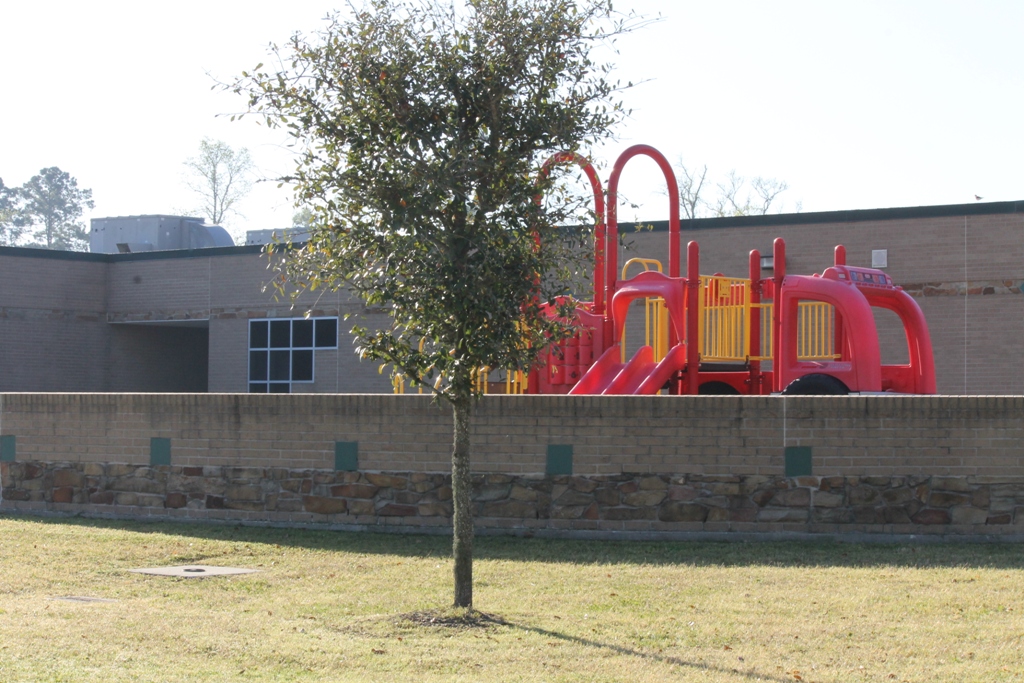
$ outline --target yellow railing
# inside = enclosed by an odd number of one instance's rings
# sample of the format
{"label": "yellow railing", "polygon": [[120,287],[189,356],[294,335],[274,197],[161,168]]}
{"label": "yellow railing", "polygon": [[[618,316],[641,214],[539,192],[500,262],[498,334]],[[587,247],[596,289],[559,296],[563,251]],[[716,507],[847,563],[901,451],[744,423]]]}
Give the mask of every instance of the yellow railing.
{"label": "yellow railing", "polygon": [[[503,371],[504,379],[490,380],[491,368],[484,367],[474,374],[474,379],[476,390],[483,394],[503,393],[508,394],[522,394],[526,392],[527,380],[526,374],[519,370],[511,371]],[[504,391],[501,391],[503,385]]]}
{"label": "yellow railing", "polygon": [[773,330],[772,319],[773,307],[772,303],[762,303],[760,304],[752,304],[751,309],[751,315],[760,315],[760,345],[761,355],[755,356],[750,356],[750,361],[765,361],[772,360],[773,356]]}
{"label": "yellow railing", "polygon": [[[473,384],[480,393],[526,393],[526,375],[520,370],[509,372],[504,372],[505,377],[494,380],[490,379],[490,368],[481,368],[473,374]],[[399,394],[406,393],[406,378],[402,375],[395,375],[391,380],[391,384],[394,388],[394,392]],[[442,378],[438,377],[434,384],[435,389],[439,388]],[[417,393],[423,393],[422,383],[417,389]],[[381,366],[380,372],[384,372],[384,366]]]}
{"label": "yellow railing", "polygon": [[[771,360],[773,356],[772,303],[751,304],[750,280],[717,276],[701,276],[702,294],[698,299],[700,307],[699,321],[700,357],[705,362],[738,362]],[[801,301],[798,305],[797,336],[797,355],[799,360],[832,360],[836,358],[834,346],[835,330],[834,308],[829,303],[813,301]],[[748,348],[753,315],[760,316],[760,355],[751,355]]]}
{"label": "yellow railing", "polygon": [[623,280],[627,279],[628,270],[633,265],[642,265],[645,272],[653,269],[662,274],[663,270],[661,262],[655,259],[639,258],[631,258],[623,266],[621,274],[621,279]]}
{"label": "yellow railing", "polygon": [[[406,386],[407,378],[403,375],[397,374],[392,377],[393,390],[395,394],[406,394]],[[424,385],[421,384],[416,387],[416,393],[420,394],[424,394]],[[441,384],[442,379],[440,376],[435,380],[434,387],[435,389],[439,388]],[[378,372],[382,373],[385,366],[382,365]]]}
{"label": "yellow railing", "polygon": [[[484,367],[473,374],[473,380],[476,390],[484,394],[521,394],[525,393],[527,385],[527,376],[521,371],[504,371],[504,379],[499,378],[493,382],[489,378],[491,372],[490,368]],[[394,394],[405,394],[407,378],[402,375],[395,375],[392,379]],[[421,394],[425,392],[422,384],[417,387],[417,393]],[[435,381],[434,388],[439,388],[441,383],[440,377]],[[504,392],[500,391],[504,384]]]}
{"label": "yellow railing", "polygon": [[824,302],[800,301],[798,309],[797,355],[799,360],[836,360],[834,345],[835,334],[834,329],[834,307]]}
{"label": "yellow railing", "polygon": [[701,294],[698,298],[699,351],[701,359],[710,362],[744,362],[748,359],[751,309],[749,280],[719,276],[701,276]]}
{"label": "yellow railing", "polygon": [[[835,333],[835,318],[834,307],[825,302],[801,301],[798,305],[797,338],[797,356],[799,360],[834,360],[839,358],[834,349]],[[754,306],[761,309],[761,356],[751,356],[750,360],[772,360],[774,345],[772,321],[773,304],[768,303]]]}

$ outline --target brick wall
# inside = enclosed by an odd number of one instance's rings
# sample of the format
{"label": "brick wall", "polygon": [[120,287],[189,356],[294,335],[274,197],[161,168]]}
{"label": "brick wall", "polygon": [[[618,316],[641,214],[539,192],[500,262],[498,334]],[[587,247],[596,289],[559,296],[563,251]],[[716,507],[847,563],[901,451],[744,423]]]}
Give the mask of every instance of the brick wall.
{"label": "brick wall", "polygon": [[[166,372],[147,362],[124,374],[119,344],[109,328],[116,323],[147,325],[172,321],[205,324],[209,329],[208,391],[247,391],[247,322],[249,318],[301,316],[308,310],[354,318],[342,323],[338,352],[318,352],[316,383],[300,390],[336,392],[389,392],[390,384],[373,363],[359,362],[346,331],[364,315],[369,325],[382,324],[385,316],[367,313],[359,303],[340,292],[307,294],[293,307],[288,300],[274,300],[267,257],[251,248],[115,255],[69,254],[0,247],[0,391],[174,391],[186,389],[167,381]],[[837,217],[810,217],[818,222],[803,223],[801,215],[766,217],[777,224],[765,225],[760,217],[685,222],[682,243],[692,239],[700,243],[702,272],[745,277],[749,250],[757,248],[767,255],[776,236],[787,240],[788,273],[818,273],[831,264],[834,244],[845,244],[851,265],[869,265],[872,249],[888,250],[888,273],[917,298],[929,322],[936,354],[939,393],[1018,394],[1024,392],[1024,363],[1019,362],[1020,341],[1024,335],[1024,212],[905,218],[871,216],[869,212],[845,212]],[[629,246],[619,250],[619,265],[634,256],[657,258],[667,264],[668,233],[662,230],[636,232],[629,224],[621,228]],[[881,322],[884,359],[897,361],[906,357],[906,347],[892,319]],[[150,336],[156,345],[139,351],[139,358],[179,348],[171,334]],[[631,314],[628,339],[630,347],[640,343],[642,315]],[[180,368],[188,359],[182,354],[167,357]]]}
{"label": "brick wall", "polygon": [[[473,429],[476,508],[482,528],[651,532],[933,533],[1017,536],[1024,530],[1024,397],[509,397],[486,397],[477,406]],[[425,397],[381,395],[292,395],[4,394],[0,396],[0,452],[3,495],[0,510],[354,525],[445,526],[450,514],[450,414]]]}
{"label": "brick wall", "polygon": [[[808,275],[832,266],[834,245],[844,244],[849,265],[871,266],[871,250],[888,250],[888,274],[916,298],[928,321],[935,351],[938,391],[944,394],[1018,394],[1024,392],[1024,363],[1020,362],[1019,340],[1024,338],[1024,214],[1019,213],[890,219],[863,219],[860,212],[849,212],[832,222],[766,225],[742,219],[711,219],[684,223],[681,241],[684,265],[686,242],[696,240],[700,247],[702,273],[720,272],[728,276],[747,277],[749,251],[756,248],[764,255],[770,255],[774,238],[783,237],[787,247],[787,273]],[[619,249],[619,264],[632,257],[658,258],[667,266],[668,233],[660,223],[657,230],[637,232],[631,224],[621,227],[628,246]],[[890,323],[881,330],[883,359],[906,357],[906,343]],[[785,222],[787,216],[770,217]]]}
{"label": "brick wall", "polygon": [[[60,260],[28,258],[0,253],[0,390],[75,391],[106,390],[106,370],[107,328],[104,318],[106,304],[105,264],[94,260]],[[0,250],[4,252],[26,252],[30,250]]]}

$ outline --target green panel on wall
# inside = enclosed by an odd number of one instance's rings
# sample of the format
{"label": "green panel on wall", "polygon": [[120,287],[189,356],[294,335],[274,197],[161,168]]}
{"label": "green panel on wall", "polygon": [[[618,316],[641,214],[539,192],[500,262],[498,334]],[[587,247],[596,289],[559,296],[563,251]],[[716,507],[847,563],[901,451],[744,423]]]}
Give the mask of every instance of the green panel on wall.
{"label": "green panel on wall", "polygon": [[573,471],[573,445],[547,445],[546,474],[550,476],[571,475]]}
{"label": "green panel on wall", "polygon": [[13,462],[16,458],[16,437],[13,435],[0,436],[0,461],[7,462]]}
{"label": "green panel on wall", "polygon": [[153,437],[151,438],[150,457],[150,466],[169,466],[171,463],[171,438]]}
{"label": "green panel on wall", "polygon": [[792,477],[811,476],[812,472],[812,451],[811,447],[792,446],[785,448],[785,477]]}
{"label": "green panel on wall", "polygon": [[335,441],[335,471],[358,471],[358,442],[354,441]]}

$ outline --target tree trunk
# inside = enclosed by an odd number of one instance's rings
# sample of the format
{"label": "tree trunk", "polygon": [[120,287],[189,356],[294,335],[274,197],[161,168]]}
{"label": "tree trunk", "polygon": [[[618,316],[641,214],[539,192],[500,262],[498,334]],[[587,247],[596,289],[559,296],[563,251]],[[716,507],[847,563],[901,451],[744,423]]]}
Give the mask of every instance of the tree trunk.
{"label": "tree trunk", "polygon": [[473,596],[472,561],[474,528],[471,496],[472,492],[472,482],[470,468],[470,424],[472,400],[467,399],[453,403],[454,423],[454,434],[452,460],[453,531],[454,583],[454,607],[459,608],[472,608]]}

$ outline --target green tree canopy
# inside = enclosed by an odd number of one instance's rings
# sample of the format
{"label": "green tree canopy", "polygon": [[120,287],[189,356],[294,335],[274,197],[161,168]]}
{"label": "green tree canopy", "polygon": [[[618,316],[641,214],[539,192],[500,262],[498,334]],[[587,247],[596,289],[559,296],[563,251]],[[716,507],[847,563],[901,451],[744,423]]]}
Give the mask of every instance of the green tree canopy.
{"label": "green tree canopy", "polygon": [[551,196],[557,181],[537,179],[543,161],[559,149],[585,153],[623,113],[614,98],[618,86],[606,80],[609,67],[591,59],[592,46],[627,29],[606,0],[470,0],[454,4],[374,0],[346,15],[335,15],[325,30],[274,49],[278,70],[258,66],[232,86],[249,97],[249,110],[289,132],[298,146],[294,183],[297,205],[314,207],[310,242],[288,254],[283,266],[288,281],[300,289],[347,287],[371,306],[388,310],[392,324],[385,329],[354,328],[361,356],[389,364],[415,382],[427,384],[454,408],[453,458],[455,606],[472,607],[472,536],[469,422],[476,389],[472,378],[479,367],[528,369],[537,359],[537,349],[570,331],[566,323],[545,316],[541,306],[567,291],[590,252],[580,247],[589,237],[557,227],[569,217],[566,203],[533,201],[539,190]]}
{"label": "green tree canopy", "polygon": [[41,170],[39,174],[34,176],[18,190],[21,203],[18,213],[17,223],[27,226],[31,241],[29,245],[58,250],[85,251],[89,245],[89,238],[84,224],[81,220],[84,210],[93,208],[92,189],[79,189],[77,180],[57,167],[50,167]]}
{"label": "green tree canopy", "polygon": [[7,246],[13,246],[17,241],[23,230],[20,218],[20,191],[16,188],[8,188],[0,177],[0,245]]}

